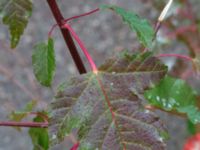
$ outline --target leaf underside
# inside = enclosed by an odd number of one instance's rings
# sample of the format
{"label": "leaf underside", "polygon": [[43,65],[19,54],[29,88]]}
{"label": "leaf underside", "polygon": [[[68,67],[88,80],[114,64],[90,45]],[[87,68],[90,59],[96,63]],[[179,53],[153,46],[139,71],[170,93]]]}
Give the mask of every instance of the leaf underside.
{"label": "leaf underside", "polygon": [[9,27],[11,38],[11,48],[15,48],[19,42],[20,38],[24,31],[28,23],[28,19],[30,18],[32,10],[32,1],[30,0],[0,0],[0,15],[1,13],[3,17],[2,22]]}
{"label": "leaf underside", "polygon": [[80,142],[79,150],[92,150],[96,149],[107,150],[122,150],[124,147],[127,150],[161,150],[165,149],[165,144],[162,138],[163,133],[167,133],[163,125],[155,114],[144,109],[142,105],[142,100],[139,98],[150,85],[156,83],[165,75],[167,68],[155,58],[151,56],[147,53],[140,55],[131,55],[125,54],[122,56],[110,59],[100,67],[97,75],[90,73],[73,78],[66,84],[65,88],[60,89],[51,105],[50,114],[51,112],[50,129],[52,144],[60,143],[66,135],[67,136],[75,127],[78,131],[78,139]]}

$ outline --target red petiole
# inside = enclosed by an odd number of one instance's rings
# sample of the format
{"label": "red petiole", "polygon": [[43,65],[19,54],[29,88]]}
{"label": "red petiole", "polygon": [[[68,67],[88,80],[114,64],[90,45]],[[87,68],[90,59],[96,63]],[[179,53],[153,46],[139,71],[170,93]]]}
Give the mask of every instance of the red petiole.
{"label": "red petiole", "polygon": [[87,59],[93,72],[94,72],[96,75],[98,71],[96,66],[93,60],[85,46],[81,40],[75,32],[71,27],[69,24],[65,23],[63,26],[63,28],[67,28],[70,32],[79,45]]}
{"label": "red petiole", "polygon": [[[71,20],[72,20],[86,16],[90,15],[100,10],[101,9],[97,8],[89,12],[81,14],[81,15],[74,16],[64,20],[63,22],[66,23]],[[51,28],[48,34],[48,37],[51,37],[52,35],[53,30],[58,26],[58,24],[54,24]]]}
{"label": "red petiole", "polygon": [[182,59],[193,62],[193,59],[190,57],[185,55],[177,54],[160,54],[155,57],[174,57]]}
{"label": "red petiole", "polygon": [[29,115],[35,115],[40,117],[45,121],[43,122],[22,122],[8,121],[0,122],[0,126],[6,126],[21,127],[28,127],[43,128],[47,128],[49,124],[48,121],[48,116],[45,115],[41,113],[33,112],[27,113]]}

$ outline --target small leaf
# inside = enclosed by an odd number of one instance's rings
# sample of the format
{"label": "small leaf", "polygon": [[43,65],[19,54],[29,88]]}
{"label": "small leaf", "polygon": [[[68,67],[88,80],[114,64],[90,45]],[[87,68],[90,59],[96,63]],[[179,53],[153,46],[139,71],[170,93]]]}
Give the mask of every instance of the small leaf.
{"label": "small leaf", "polygon": [[137,33],[137,36],[140,42],[146,47],[150,48],[152,44],[152,42],[154,35],[154,31],[150,24],[147,20],[141,18],[136,14],[133,12],[127,11],[120,7],[112,5],[102,5],[101,8],[104,9],[110,9],[112,10],[122,17],[123,21],[128,24],[131,29]]}
{"label": "small leaf", "polygon": [[[32,111],[37,104],[37,101],[33,100],[34,101],[29,102],[23,110],[19,111],[14,111],[9,115],[9,119],[13,121],[20,122],[26,117],[27,117],[28,113]],[[14,127],[19,131],[21,131],[21,128],[18,127]]]}
{"label": "small leaf", "polygon": [[56,68],[55,62],[55,58],[54,43],[53,39],[49,38],[48,40],[48,44],[47,45],[44,43],[40,43],[35,46],[34,49],[32,56],[32,60],[33,70],[36,78],[43,86],[47,86],[47,87],[51,86],[52,81],[54,77],[55,71],[55,66]]}
{"label": "small leaf", "polygon": [[[80,142],[79,149],[82,150],[93,150],[97,149],[106,150],[119,150],[126,146],[126,150],[134,150],[138,149],[142,150],[151,149],[155,149],[164,150],[165,148],[164,138],[166,135],[166,131],[158,117],[152,112],[144,110],[140,96],[144,94],[144,89],[148,88],[152,83],[156,83],[164,76],[167,71],[166,66],[161,63],[157,58],[151,56],[151,53],[146,53],[135,55],[131,55],[126,53],[122,56],[114,57],[108,60],[98,68],[98,74],[90,73],[85,74],[72,78],[63,86],[59,90],[54,100],[51,104],[50,114],[51,114],[49,130],[50,130],[52,144],[60,143],[64,138],[64,137],[70,134],[74,128],[77,129],[78,142]],[[115,119],[113,119],[113,114],[115,115]]]}
{"label": "small leaf", "polygon": [[28,19],[30,18],[32,11],[32,1],[30,0],[0,0],[0,14],[4,15],[3,16],[3,23],[9,27],[11,38],[11,48],[15,48],[19,42],[20,38],[24,31],[28,23]]}
{"label": "small leaf", "polygon": [[178,79],[173,78],[169,76],[166,76],[165,78],[160,81],[160,83],[159,83],[151,89],[146,91],[145,93],[145,97],[149,102],[149,103],[153,105],[161,108],[167,111],[172,111],[174,110],[180,113],[186,113],[189,119],[192,123],[195,123],[200,122],[200,112],[196,106],[196,93],[192,88],[188,86],[184,80]]}
{"label": "small leaf", "polygon": [[[32,142],[34,146],[33,150],[48,150],[49,148],[49,139],[48,130],[45,128],[30,128],[29,130],[29,134],[32,140]],[[38,116],[34,118],[34,122],[41,122],[45,121],[40,117]]]}

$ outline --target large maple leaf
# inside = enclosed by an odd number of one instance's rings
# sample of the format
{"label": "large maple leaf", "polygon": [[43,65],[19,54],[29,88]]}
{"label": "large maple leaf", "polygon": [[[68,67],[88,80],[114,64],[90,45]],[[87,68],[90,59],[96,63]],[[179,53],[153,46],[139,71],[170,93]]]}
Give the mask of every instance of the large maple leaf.
{"label": "large maple leaf", "polygon": [[106,150],[161,150],[165,149],[165,144],[162,136],[166,131],[163,125],[155,114],[144,109],[142,102],[141,97],[145,89],[158,82],[165,75],[167,68],[156,58],[151,56],[151,54],[147,53],[136,55],[128,55],[126,52],[125,54],[115,58],[110,59],[103,64],[99,69],[98,74],[90,73],[72,78],[66,85],[59,89],[59,91],[51,105],[50,131],[52,135],[53,142],[59,142],[72,131],[75,127],[77,130],[78,139],[80,142],[79,150],[93,150],[97,149]]}

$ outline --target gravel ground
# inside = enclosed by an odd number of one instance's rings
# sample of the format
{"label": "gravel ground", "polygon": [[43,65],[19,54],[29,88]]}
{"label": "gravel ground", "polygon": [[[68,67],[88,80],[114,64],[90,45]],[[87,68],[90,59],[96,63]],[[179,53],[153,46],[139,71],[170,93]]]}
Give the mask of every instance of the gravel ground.
{"label": "gravel ground", "polygon": [[[27,102],[34,98],[40,100],[38,109],[45,107],[52,99],[54,90],[42,87],[36,82],[33,76],[31,68],[31,55],[34,44],[40,41],[47,39],[47,35],[50,28],[55,22],[52,16],[48,6],[45,0],[33,0],[34,4],[34,8],[33,13],[25,33],[20,42],[19,46],[14,51],[9,49],[9,36],[5,27],[1,25],[0,32],[0,65],[4,67],[9,74],[3,75],[5,74],[0,73],[0,120],[6,120],[7,115],[13,110],[23,108]],[[123,25],[118,17],[110,12],[102,12],[94,14],[89,17],[82,18],[77,21],[73,21],[72,25],[86,45],[98,65],[108,57],[126,48],[131,50],[139,46],[135,39],[135,35],[130,32],[127,26]],[[134,11],[143,16],[150,19],[150,17],[154,23],[155,18],[158,14],[148,4],[142,3],[138,0],[122,0],[124,1],[116,0],[84,0],[80,1],[76,0],[57,0],[63,13],[66,18],[85,12],[89,11],[99,6],[99,4],[106,3],[113,3]],[[56,42],[55,44],[57,61],[57,69],[56,78],[54,82],[54,87],[63,80],[68,79],[72,76],[78,73],[72,61],[72,60],[59,31],[56,29],[53,35]],[[31,150],[32,148],[31,140],[27,135],[27,129],[23,129],[21,133],[12,128],[2,127],[0,129],[0,150]],[[183,119],[171,116],[164,113],[158,113],[166,124],[170,132],[171,138],[168,142],[168,150],[181,150],[182,146],[187,135],[185,122]],[[66,150],[66,143],[62,143],[61,145],[51,149],[54,150]],[[25,88],[29,92],[26,92],[18,87],[15,81],[19,81]]]}

